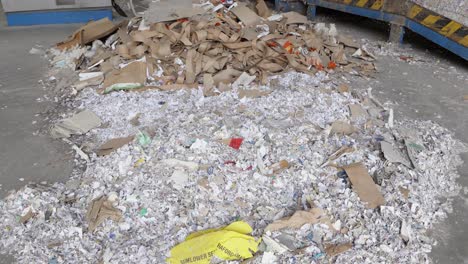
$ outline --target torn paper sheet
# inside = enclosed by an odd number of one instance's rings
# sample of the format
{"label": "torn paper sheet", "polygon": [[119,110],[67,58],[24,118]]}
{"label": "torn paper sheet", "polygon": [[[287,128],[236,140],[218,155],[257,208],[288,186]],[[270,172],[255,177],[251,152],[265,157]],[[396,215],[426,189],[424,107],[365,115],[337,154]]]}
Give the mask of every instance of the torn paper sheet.
{"label": "torn paper sheet", "polygon": [[363,203],[365,203],[367,207],[373,209],[385,203],[385,200],[380,191],[377,187],[372,178],[368,173],[366,167],[361,163],[355,163],[345,167],[344,168],[353,188],[356,192]]}
{"label": "torn paper sheet", "polygon": [[349,135],[353,133],[358,131],[358,129],[352,125],[346,122],[342,121],[336,121],[332,123],[331,127],[330,134],[340,134]]}
{"label": "torn paper sheet", "polygon": [[359,104],[350,104],[349,107],[351,115],[351,120],[357,120],[366,118],[368,115],[366,110]]}
{"label": "torn paper sheet", "polygon": [[251,76],[245,72],[244,71],[232,85],[232,87],[236,89],[241,88],[248,88],[248,87],[256,78],[256,76],[255,75]]}
{"label": "torn paper sheet", "polygon": [[97,127],[101,125],[101,119],[90,110],[85,110],[81,112],[72,116],[72,117],[62,120],[56,124],[52,126],[50,132],[53,138],[65,138],[69,137],[74,134],[78,134],[78,135],[86,133],[90,130]]}
{"label": "torn paper sheet", "polygon": [[117,222],[121,219],[122,216],[120,210],[114,208],[111,202],[107,200],[107,196],[102,196],[102,197],[94,199],[90,205],[87,212],[86,217],[88,224],[88,231],[92,232],[102,223],[106,220],[110,219]]}
{"label": "torn paper sheet", "polygon": [[291,229],[297,229],[301,227],[306,224],[312,224],[321,223],[330,224],[330,219],[326,216],[325,211],[319,208],[313,208],[309,211],[296,211],[291,217],[287,217],[276,221],[268,225],[265,229],[265,231],[276,231],[288,228]]}
{"label": "torn paper sheet", "polygon": [[100,156],[108,155],[114,151],[129,143],[133,141],[134,137],[133,135],[131,136],[119,138],[115,138],[111,139],[102,145],[97,149],[97,155]]}
{"label": "torn paper sheet", "polygon": [[347,243],[343,244],[326,244],[325,247],[325,251],[329,257],[333,257],[342,253],[352,248],[352,244],[350,243]]}
{"label": "torn paper sheet", "polygon": [[411,165],[409,158],[405,157],[403,153],[395,146],[383,140],[380,144],[383,153],[385,158],[390,162],[395,163],[400,163],[408,167],[408,168],[412,168]]}

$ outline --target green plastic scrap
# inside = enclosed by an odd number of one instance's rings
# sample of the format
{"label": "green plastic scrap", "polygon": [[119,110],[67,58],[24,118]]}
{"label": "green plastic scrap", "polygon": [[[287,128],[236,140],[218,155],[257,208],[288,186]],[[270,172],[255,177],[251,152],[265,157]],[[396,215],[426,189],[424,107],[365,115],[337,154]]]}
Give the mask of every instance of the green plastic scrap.
{"label": "green plastic scrap", "polygon": [[151,143],[151,139],[149,135],[145,132],[139,131],[138,135],[137,136],[138,141],[140,145],[144,147],[145,146],[149,145]]}
{"label": "green plastic scrap", "polygon": [[145,216],[147,213],[147,208],[142,208],[140,211],[140,216]]}
{"label": "green plastic scrap", "polygon": [[106,94],[113,91],[125,90],[129,90],[139,88],[143,86],[141,83],[118,83],[110,86],[105,89],[104,94]]}

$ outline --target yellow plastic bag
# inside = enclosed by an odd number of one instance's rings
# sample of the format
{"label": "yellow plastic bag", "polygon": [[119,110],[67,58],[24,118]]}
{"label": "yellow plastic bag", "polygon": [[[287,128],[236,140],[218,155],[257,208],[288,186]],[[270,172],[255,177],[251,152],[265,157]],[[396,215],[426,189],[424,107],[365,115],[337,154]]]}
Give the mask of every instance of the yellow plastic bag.
{"label": "yellow plastic bag", "polygon": [[260,240],[256,241],[254,237],[247,235],[253,231],[248,223],[241,221],[237,221],[223,228],[205,230],[193,233],[188,236],[185,241],[177,245],[171,249],[171,257],[166,260],[171,264],[208,264],[213,256],[225,260],[238,260],[251,258],[255,252],[257,252]]}

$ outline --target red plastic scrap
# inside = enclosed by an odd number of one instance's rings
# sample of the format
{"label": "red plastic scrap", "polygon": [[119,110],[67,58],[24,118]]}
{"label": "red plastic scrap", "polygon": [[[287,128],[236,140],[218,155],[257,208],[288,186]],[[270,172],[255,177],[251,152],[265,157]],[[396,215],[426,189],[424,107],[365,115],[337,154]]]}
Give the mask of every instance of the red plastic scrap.
{"label": "red plastic scrap", "polygon": [[229,146],[237,150],[240,149],[241,144],[242,146],[243,138],[232,138],[229,144]]}
{"label": "red plastic scrap", "polygon": [[335,62],[334,61],[330,61],[328,64],[328,69],[335,69],[337,66]]}
{"label": "red plastic scrap", "polygon": [[293,50],[293,44],[289,41],[288,41],[283,45],[283,49],[284,47],[288,53],[292,54]]}

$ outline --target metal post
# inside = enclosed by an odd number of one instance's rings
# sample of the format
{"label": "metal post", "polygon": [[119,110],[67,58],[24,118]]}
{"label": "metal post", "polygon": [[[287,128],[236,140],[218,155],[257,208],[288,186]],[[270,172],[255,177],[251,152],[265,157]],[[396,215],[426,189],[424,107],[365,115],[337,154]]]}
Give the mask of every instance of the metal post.
{"label": "metal post", "polygon": [[308,7],[307,11],[307,15],[308,19],[312,20],[315,19],[316,15],[316,5],[313,5],[309,4]]}
{"label": "metal post", "polygon": [[405,32],[405,30],[404,26],[398,24],[390,23],[391,27],[389,39],[389,42],[398,43],[402,44]]}

